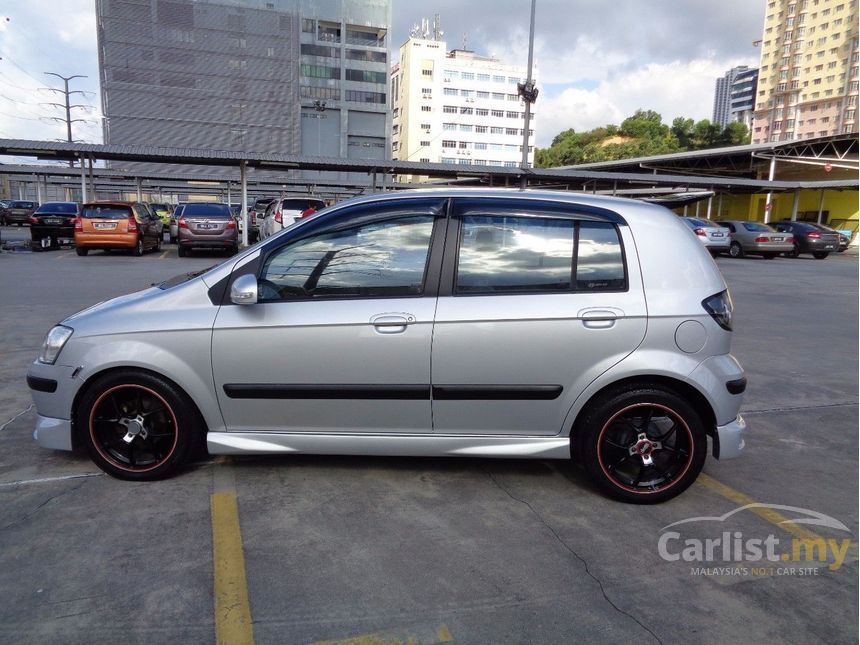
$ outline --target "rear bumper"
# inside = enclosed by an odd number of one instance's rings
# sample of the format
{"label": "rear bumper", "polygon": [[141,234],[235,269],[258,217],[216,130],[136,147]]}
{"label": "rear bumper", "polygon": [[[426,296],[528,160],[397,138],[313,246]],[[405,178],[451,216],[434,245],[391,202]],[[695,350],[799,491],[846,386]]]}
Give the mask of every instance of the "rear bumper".
{"label": "rear bumper", "polygon": [[702,242],[706,248],[715,250],[720,249],[728,249],[730,245],[730,240],[727,238],[723,240],[703,240]]}
{"label": "rear bumper", "polygon": [[98,248],[102,249],[121,248],[133,248],[137,245],[138,235],[130,233],[124,234],[106,234],[102,235],[84,234],[79,233],[74,236],[75,246],[82,248]]}
{"label": "rear bumper", "polygon": [[42,225],[35,224],[30,226],[32,239],[41,239],[45,237],[63,238],[74,239],[74,225],[64,226]]}
{"label": "rear bumper", "polygon": [[742,453],[745,447],[746,422],[739,413],[737,417],[734,421],[721,426],[717,426],[714,438],[714,457],[721,460],[739,457]]}
{"label": "rear bumper", "polygon": [[793,251],[793,244],[775,243],[770,244],[752,243],[744,247],[745,252],[754,254],[759,253],[781,253]]}
{"label": "rear bumper", "polygon": [[12,214],[7,212],[5,215],[5,219],[8,224],[12,223],[23,224],[30,224],[30,215]]}

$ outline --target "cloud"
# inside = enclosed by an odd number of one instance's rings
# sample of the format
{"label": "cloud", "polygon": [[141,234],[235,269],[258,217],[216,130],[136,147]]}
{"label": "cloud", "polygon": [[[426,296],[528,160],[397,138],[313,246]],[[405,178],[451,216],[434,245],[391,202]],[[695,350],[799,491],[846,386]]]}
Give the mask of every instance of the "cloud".
{"label": "cloud", "polygon": [[663,64],[649,63],[633,69],[612,74],[592,90],[567,88],[557,96],[540,96],[535,108],[538,115],[536,138],[538,147],[547,147],[558,133],[571,128],[580,132],[611,123],[618,124],[639,109],[651,109],[661,114],[665,123],[669,123],[676,117],[681,116],[698,120],[711,118],[715,79],[731,67],[741,64],[754,64],[755,61],[696,59],[688,61],[678,60]]}

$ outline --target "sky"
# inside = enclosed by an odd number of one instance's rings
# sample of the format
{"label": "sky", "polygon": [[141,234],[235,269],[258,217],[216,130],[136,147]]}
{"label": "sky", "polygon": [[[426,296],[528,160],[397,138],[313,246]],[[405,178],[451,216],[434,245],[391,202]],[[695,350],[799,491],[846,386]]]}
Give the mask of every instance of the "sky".
{"label": "sky", "polygon": [[[658,111],[667,123],[679,115],[697,120],[711,117],[715,79],[735,65],[758,66],[760,51],[752,43],[761,38],[765,0],[537,0],[535,47],[535,62],[540,94],[534,108],[537,115],[536,139],[539,147],[547,147],[558,133],[570,128],[580,131],[620,121],[641,108]],[[0,0],[0,137],[53,140],[65,138],[65,125],[49,119],[64,116],[64,110],[45,104],[62,101],[61,95],[42,88],[62,86],[62,82],[42,72],[51,71],[65,76],[80,74],[89,77],[72,81],[71,87],[88,93],[74,95],[74,117],[86,120],[74,125],[75,140],[101,142],[100,108],[94,0]],[[439,13],[448,49],[466,47],[480,54],[492,55],[509,64],[527,64],[530,1],[526,0],[392,0],[392,59],[397,60],[399,46],[408,38],[411,25]]]}

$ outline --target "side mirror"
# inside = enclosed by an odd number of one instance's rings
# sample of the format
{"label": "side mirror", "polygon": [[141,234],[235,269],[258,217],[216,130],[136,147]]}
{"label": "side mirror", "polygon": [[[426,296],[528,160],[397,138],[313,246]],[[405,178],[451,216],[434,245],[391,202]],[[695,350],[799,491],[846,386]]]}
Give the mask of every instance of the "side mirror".
{"label": "side mirror", "polygon": [[245,274],[235,279],[232,284],[230,292],[230,299],[233,304],[242,305],[252,305],[257,303],[258,299],[258,288],[256,275],[251,274]]}

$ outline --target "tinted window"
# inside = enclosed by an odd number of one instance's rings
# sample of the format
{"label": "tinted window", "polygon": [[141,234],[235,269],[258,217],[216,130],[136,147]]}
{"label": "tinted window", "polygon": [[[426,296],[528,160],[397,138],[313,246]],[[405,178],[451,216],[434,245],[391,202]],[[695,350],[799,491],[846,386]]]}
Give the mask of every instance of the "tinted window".
{"label": "tinted window", "polygon": [[712,222],[708,222],[701,220],[693,218],[681,218],[683,222],[689,226],[690,228],[703,227],[713,226]]}
{"label": "tinted window", "polygon": [[83,207],[82,217],[96,219],[126,219],[133,215],[129,206],[117,205],[91,205]]}
{"label": "tinted window", "polygon": [[36,212],[38,214],[42,213],[59,214],[77,214],[77,204],[73,202],[51,202],[40,205]]}
{"label": "tinted window", "polygon": [[261,300],[272,300],[321,296],[405,296],[421,294],[434,220],[432,216],[415,216],[368,224],[340,231],[325,233],[297,241],[278,250],[265,262],[261,277]]}
{"label": "tinted window", "polygon": [[183,217],[190,217],[228,218],[232,217],[229,207],[225,204],[187,204],[183,211]]}
{"label": "tinted window", "polygon": [[35,208],[35,203],[30,201],[12,201],[10,208],[19,209],[17,208],[26,209]]}
{"label": "tinted window", "polygon": [[458,293],[493,292],[552,291],[571,289],[575,225],[573,220],[563,219],[515,217],[467,216],[462,221],[456,287]]}
{"label": "tinted window", "polygon": [[582,222],[579,228],[578,247],[576,267],[576,289],[591,291],[600,290],[617,290],[626,288],[626,278],[621,245],[617,230],[613,224],[602,222]]}
{"label": "tinted window", "polygon": [[754,232],[773,232],[773,230],[768,226],[764,224],[753,222],[744,222],[743,226],[747,231]]}
{"label": "tinted window", "polygon": [[325,207],[325,203],[318,200],[308,199],[285,199],[281,201],[283,210],[294,210],[303,211],[312,208],[319,210]]}

